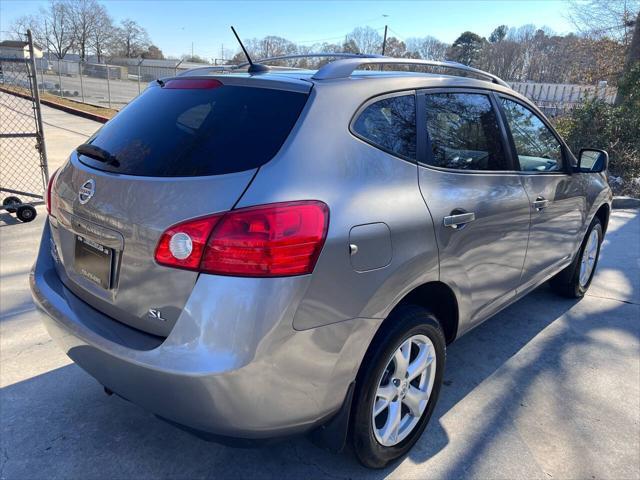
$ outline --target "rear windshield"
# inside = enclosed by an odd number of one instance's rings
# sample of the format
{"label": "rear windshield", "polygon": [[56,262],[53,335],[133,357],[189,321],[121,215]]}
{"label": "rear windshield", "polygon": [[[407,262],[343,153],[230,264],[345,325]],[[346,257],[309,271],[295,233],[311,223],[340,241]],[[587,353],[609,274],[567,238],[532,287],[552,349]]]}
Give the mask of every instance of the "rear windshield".
{"label": "rear windshield", "polygon": [[77,156],[81,162],[100,170],[133,175],[166,177],[219,175],[257,168],[270,160],[280,149],[296,121],[307,99],[307,93],[239,86],[219,86],[215,88],[165,88],[158,84],[150,87],[94,135],[88,142],[107,153],[111,161],[106,162],[84,155]]}

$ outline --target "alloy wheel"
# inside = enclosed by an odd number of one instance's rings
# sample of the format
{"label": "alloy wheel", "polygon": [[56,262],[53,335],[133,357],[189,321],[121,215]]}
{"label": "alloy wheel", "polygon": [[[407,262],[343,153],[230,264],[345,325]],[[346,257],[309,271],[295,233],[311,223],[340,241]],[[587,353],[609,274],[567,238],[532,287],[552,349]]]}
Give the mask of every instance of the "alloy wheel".
{"label": "alloy wheel", "polygon": [[394,446],[401,442],[414,430],[426,408],[432,391],[436,373],[436,358],[434,346],[430,339],[424,335],[415,335],[403,341],[388,361],[387,365],[379,379],[372,410],[373,428],[376,440],[383,446]]}

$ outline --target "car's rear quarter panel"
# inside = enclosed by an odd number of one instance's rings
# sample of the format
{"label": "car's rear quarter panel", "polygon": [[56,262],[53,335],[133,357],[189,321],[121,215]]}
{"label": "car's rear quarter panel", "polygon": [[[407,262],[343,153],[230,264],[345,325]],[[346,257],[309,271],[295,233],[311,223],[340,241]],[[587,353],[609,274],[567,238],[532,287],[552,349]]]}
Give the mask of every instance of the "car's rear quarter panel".
{"label": "car's rear quarter panel", "polygon": [[[416,164],[397,158],[366,143],[350,134],[349,125],[355,112],[368,98],[394,90],[411,90],[416,84],[406,80],[382,83],[369,79],[352,79],[338,82],[323,82],[312,90],[311,97],[296,127],[276,158],[262,167],[251,185],[239,202],[238,207],[272,202],[302,199],[316,199],[324,201],[330,207],[330,224],[326,242],[310,281],[309,287],[295,315],[294,328],[302,330],[358,317],[385,318],[392,306],[408,291],[419,284],[438,279],[438,257],[431,218],[418,188]],[[391,232],[392,257],[388,266],[359,273],[350,265],[349,232],[353,226],[384,222]]]}

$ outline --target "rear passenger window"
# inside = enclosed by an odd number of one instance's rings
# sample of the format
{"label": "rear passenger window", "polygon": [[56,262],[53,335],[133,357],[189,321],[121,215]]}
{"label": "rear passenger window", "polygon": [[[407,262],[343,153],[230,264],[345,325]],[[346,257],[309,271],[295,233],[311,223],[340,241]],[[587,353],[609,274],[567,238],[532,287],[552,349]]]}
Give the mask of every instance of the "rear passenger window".
{"label": "rear passenger window", "polygon": [[427,128],[431,146],[431,155],[428,156],[427,163],[433,166],[454,169],[496,171],[510,169],[504,149],[496,114],[487,95],[468,93],[438,93],[425,95],[426,104]]}
{"label": "rear passenger window", "polygon": [[416,156],[416,129],[415,96],[411,94],[382,99],[370,105],[359,115],[354,124],[353,129],[354,133],[366,141],[381,149],[404,158],[414,160]]}

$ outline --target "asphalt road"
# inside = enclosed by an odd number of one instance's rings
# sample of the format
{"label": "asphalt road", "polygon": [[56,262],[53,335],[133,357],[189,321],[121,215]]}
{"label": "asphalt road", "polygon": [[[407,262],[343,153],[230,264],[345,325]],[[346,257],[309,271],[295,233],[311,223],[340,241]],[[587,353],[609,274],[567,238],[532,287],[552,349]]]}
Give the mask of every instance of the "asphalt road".
{"label": "asphalt road", "polygon": [[[27,275],[33,261],[45,215],[42,207],[36,221],[22,225],[6,214],[0,214],[0,479],[48,478],[328,478],[581,478],[640,479],[640,211],[614,211],[594,282],[587,296],[580,303],[556,297],[545,285],[449,346],[444,388],[432,420],[418,444],[406,458],[382,471],[364,471],[349,452],[337,456],[323,451],[302,437],[258,449],[236,449],[205,442],[162,422],[149,413],[116,397],[106,397],[97,383],[74,364],[53,344],[40,322],[29,296]],[[44,116],[49,123],[62,122],[59,128],[72,125],[64,117]],[[74,131],[90,131],[91,124],[75,125]]]}

